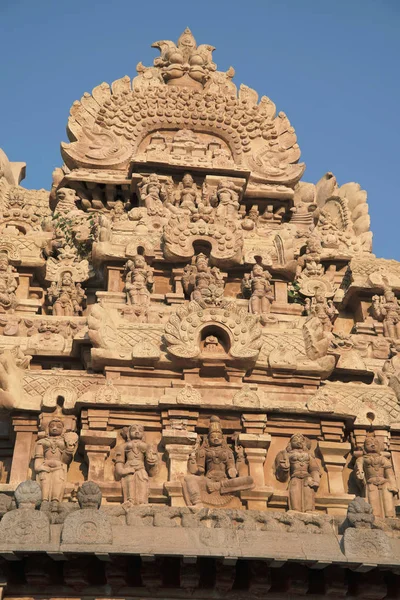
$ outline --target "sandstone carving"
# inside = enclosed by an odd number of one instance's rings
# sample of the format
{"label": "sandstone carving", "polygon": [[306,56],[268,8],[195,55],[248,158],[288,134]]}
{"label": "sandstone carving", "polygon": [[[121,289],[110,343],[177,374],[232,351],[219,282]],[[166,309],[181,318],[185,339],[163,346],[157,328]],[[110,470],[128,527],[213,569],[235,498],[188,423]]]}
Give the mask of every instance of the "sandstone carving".
{"label": "sandstone carving", "polygon": [[213,415],[210,420],[209,433],[198,448],[193,451],[188,463],[188,469],[190,474],[185,477],[184,482],[185,497],[187,504],[197,507],[208,506],[224,506],[230,502],[232,494],[237,491],[250,489],[255,485],[251,476],[238,476],[234,455],[224,439],[219,418]]}
{"label": "sandstone carving", "polygon": [[314,456],[311,450],[310,440],[300,434],[295,434],[291,438],[286,450],[279,452],[275,460],[276,477],[282,481],[289,480],[289,509],[304,512],[312,512],[315,508],[315,492],[318,488],[320,483],[320,473],[318,465]]}
{"label": "sandstone carving", "polygon": [[375,318],[383,322],[383,330],[386,337],[397,339],[399,336],[400,306],[396,297],[392,289],[390,288],[385,288],[383,296],[373,296],[372,301],[372,313]]}
{"label": "sandstone carving", "polygon": [[0,312],[12,311],[15,309],[17,302],[15,292],[17,288],[18,284],[17,280],[14,274],[14,270],[10,264],[7,254],[0,254]]}
{"label": "sandstone carving", "polygon": [[244,297],[249,297],[249,312],[252,314],[268,314],[270,311],[270,306],[274,299],[273,288],[270,282],[271,278],[271,274],[267,271],[265,271],[261,265],[255,264],[250,275],[246,273],[242,281],[242,293]]}
{"label": "sandstone carving", "polygon": [[148,503],[149,485],[149,475],[154,476],[157,472],[159,459],[155,449],[149,444],[145,443],[143,425],[139,424],[135,424],[122,431],[123,438],[126,439],[126,443],[117,448],[115,459],[115,475],[116,479],[121,481],[124,503],[128,506]]}

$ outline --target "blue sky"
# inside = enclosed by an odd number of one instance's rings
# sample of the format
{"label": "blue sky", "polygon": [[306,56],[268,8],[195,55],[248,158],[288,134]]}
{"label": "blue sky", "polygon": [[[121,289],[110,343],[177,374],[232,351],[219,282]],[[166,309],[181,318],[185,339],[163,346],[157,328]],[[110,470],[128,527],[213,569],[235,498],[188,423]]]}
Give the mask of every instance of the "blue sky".
{"label": "blue sky", "polygon": [[2,59],[0,105],[0,144],[11,160],[27,162],[27,178],[23,184],[30,188],[50,187],[52,169],[62,163],[58,144],[67,140],[65,129],[70,105],[102,81],[110,82],[127,74],[133,78],[138,61],[150,66],[158,52],[150,47],[152,42],[162,39],[176,40],[187,25],[199,42],[215,45],[214,59],[221,71],[234,66],[236,84],[244,83],[272,99],[288,116],[297,133],[303,160],[308,165],[303,180],[315,182],[327,171],[332,171],[340,182],[357,181],[368,193],[376,255],[400,260],[399,136],[400,80],[400,0],[224,0],[192,2],[180,0],[95,0],[0,0],[0,55]]}

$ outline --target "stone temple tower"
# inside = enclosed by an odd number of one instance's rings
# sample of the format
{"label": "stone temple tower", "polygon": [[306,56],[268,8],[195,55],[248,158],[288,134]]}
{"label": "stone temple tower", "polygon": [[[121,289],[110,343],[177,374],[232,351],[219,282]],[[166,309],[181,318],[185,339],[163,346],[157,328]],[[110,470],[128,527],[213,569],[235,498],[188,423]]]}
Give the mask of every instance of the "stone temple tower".
{"label": "stone temple tower", "polygon": [[137,76],[101,84],[72,105],[67,127],[69,142],[61,144],[63,164],[54,171],[51,190],[28,190],[20,185],[25,165],[0,156],[0,587],[6,599],[143,599],[246,600],[255,598],[399,598],[400,556],[399,486],[400,470],[400,304],[400,263],[373,256],[366,192],[356,183],[339,184],[330,172],[315,184],[302,181],[304,169],[294,128],[269,98],[233,81],[234,70],[218,71],[209,44],[198,45],[188,28],[175,43],[164,39],[153,44],[161,53],[152,66],[137,65]]}

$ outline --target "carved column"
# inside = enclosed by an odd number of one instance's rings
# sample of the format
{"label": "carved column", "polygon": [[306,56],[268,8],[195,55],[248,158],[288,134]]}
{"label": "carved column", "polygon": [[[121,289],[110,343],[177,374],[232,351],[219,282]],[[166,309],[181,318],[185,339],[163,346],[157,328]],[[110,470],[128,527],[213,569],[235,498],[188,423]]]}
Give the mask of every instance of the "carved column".
{"label": "carved column", "polygon": [[197,433],[181,429],[168,428],[163,430],[162,435],[162,441],[165,446],[168,458],[169,475],[165,487],[171,500],[171,506],[185,506],[186,504],[183,496],[182,481],[183,477],[187,474],[187,466],[189,457],[197,438]]}
{"label": "carved column", "polygon": [[24,415],[15,415],[12,419],[12,424],[15,434],[15,441],[9,483],[15,486],[29,478],[29,466],[32,456],[33,437],[38,433],[38,425],[36,417]]}
{"label": "carved column", "polygon": [[174,292],[167,293],[165,296],[168,304],[173,304],[180,303],[184,302],[185,298],[182,281],[183,274],[184,272],[183,268],[179,268],[175,269],[172,269],[172,273],[174,288]]}
{"label": "carved column", "polygon": [[328,503],[327,510],[328,514],[345,514],[348,504],[354,496],[345,492],[343,477],[343,470],[346,463],[346,458],[351,449],[351,444],[343,442],[319,441],[318,447],[322,457],[323,465],[326,469],[328,480],[328,487],[329,493],[328,498],[324,499]]}
{"label": "carved column", "polygon": [[80,439],[84,446],[85,457],[88,464],[88,480],[99,482],[105,480],[104,473],[106,459],[108,458],[111,449],[114,445],[116,440],[117,432],[88,430],[82,429]]}
{"label": "carved column", "polygon": [[272,487],[265,486],[264,465],[268,448],[271,442],[271,435],[263,433],[267,419],[266,414],[242,414],[242,421],[246,432],[239,435],[239,444],[244,447],[246,457],[249,467],[249,475],[253,477],[255,484],[255,488],[250,491],[245,491],[241,493],[241,498],[246,501],[249,509],[258,510],[265,510],[267,501],[272,494]]}

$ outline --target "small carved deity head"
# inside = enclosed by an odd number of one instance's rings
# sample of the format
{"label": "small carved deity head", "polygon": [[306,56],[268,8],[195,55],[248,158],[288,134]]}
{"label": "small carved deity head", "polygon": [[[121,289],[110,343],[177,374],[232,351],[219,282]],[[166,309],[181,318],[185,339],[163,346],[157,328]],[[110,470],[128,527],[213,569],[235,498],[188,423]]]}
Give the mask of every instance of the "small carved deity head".
{"label": "small carved deity head", "polygon": [[54,437],[61,436],[63,432],[64,426],[63,422],[59,419],[54,419],[49,422],[48,428],[49,436]]}
{"label": "small carved deity head", "polygon": [[146,267],[146,261],[143,255],[138,254],[134,256],[132,261],[133,265],[132,264],[133,268],[138,268],[142,269]]}
{"label": "small carved deity head", "polygon": [[364,449],[365,453],[378,453],[382,451],[382,445],[380,440],[373,435],[367,435],[364,442]]}
{"label": "small carved deity head", "polygon": [[209,444],[212,446],[221,446],[223,443],[223,436],[219,417],[213,415],[210,419],[208,438]]}
{"label": "small carved deity head", "polygon": [[205,254],[201,253],[199,253],[196,258],[196,267],[198,272],[207,272],[208,268],[208,259]]}
{"label": "small carved deity head", "polygon": [[307,451],[310,447],[310,443],[304,435],[300,434],[294,434],[291,438],[289,444],[289,449],[295,450],[299,450],[298,449]]}
{"label": "small carved deity head", "polygon": [[129,436],[131,440],[135,440],[137,439],[142,440],[144,437],[144,429],[143,425],[138,423],[133,423],[129,428]]}
{"label": "small carved deity head", "polygon": [[79,200],[79,198],[76,193],[74,189],[66,188],[61,188],[56,191],[57,208],[60,209],[67,208],[71,209],[76,207],[75,203]]}
{"label": "small carved deity head", "polygon": [[73,281],[71,272],[67,271],[65,272],[64,272],[62,276],[61,283],[64,286],[71,286],[73,283]]}
{"label": "small carved deity head", "polygon": [[1,253],[0,256],[0,270],[1,272],[5,272],[8,270],[9,264],[9,260],[7,254],[3,253]]}
{"label": "small carved deity head", "polygon": [[396,298],[395,294],[392,289],[393,288],[387,287],[385,287],[384,290],[384,297],[387,303],[388,302],[396,302]]}
{"label": "small carved deity head", "polygon": [[184,188],[191,188],[193,185],[194,181],[192,177],[189,173],[185,173],[182,179],[182,183]]}

